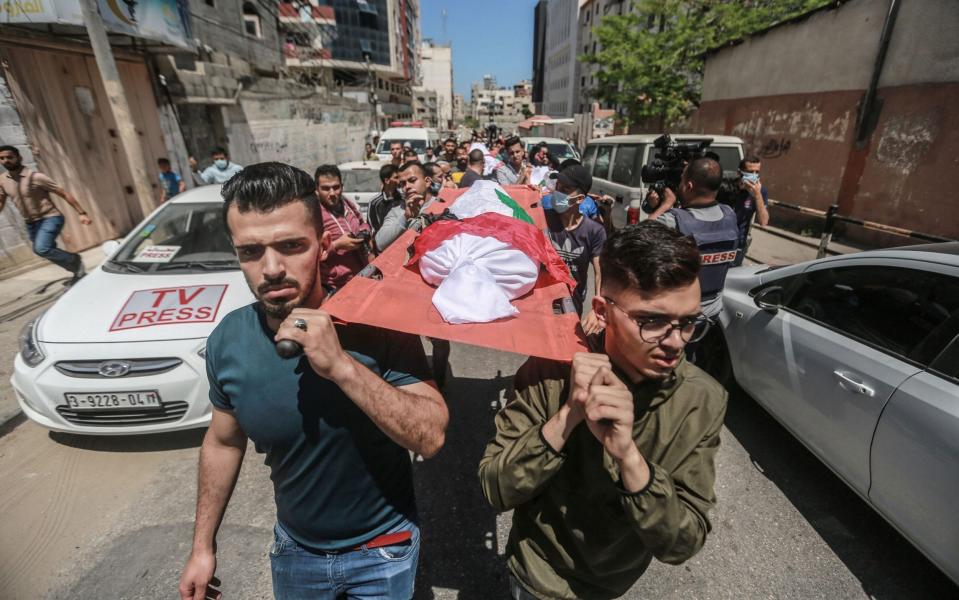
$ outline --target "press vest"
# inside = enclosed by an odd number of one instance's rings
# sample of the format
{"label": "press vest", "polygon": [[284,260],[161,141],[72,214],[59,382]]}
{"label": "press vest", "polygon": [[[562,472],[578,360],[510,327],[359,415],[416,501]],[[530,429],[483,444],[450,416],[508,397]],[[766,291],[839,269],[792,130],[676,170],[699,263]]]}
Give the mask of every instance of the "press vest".
{"label": "press vest", "polygon": [[701,268],[699,276],[702,298],[713,297],[722,291],[727,273],[737,254],[739,234],[735,213],[729,206],[719,204],[724,217],[715,221],[698,220],[690,210],[673,208],[669,211],[676,220],[677,230],[682,234],[693,238],[699,249],[701,260]]}

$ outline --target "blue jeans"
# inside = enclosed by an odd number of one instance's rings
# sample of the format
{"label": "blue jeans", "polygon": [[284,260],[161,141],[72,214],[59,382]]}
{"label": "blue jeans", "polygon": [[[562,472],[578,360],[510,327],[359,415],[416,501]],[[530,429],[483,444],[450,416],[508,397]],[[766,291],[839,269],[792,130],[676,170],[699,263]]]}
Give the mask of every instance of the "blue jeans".
{"label": "blue jeans", "polygon": [[26,223],[28,235],[33,247],[34,253],[73,273],[77,271],[80,259],[79,255],[59,249],[56,244],[56,239],[59,235],[64,225],[65,220],[63,216],[58,215],[42,219],[38,221]]}
{"label": "blue jeans", "polygon": [[278,523],[274,528],[274,542],[270,552],[274,598],[278,600],[373,599],[406,600],[412,599],[420,541],[420,531],[413,522],[405,520],[388,532],[411,531],[413,535],[410,541],[398,545],[373,548],[363,546],[356,550],[333,553],[312,552],[297,544]]}

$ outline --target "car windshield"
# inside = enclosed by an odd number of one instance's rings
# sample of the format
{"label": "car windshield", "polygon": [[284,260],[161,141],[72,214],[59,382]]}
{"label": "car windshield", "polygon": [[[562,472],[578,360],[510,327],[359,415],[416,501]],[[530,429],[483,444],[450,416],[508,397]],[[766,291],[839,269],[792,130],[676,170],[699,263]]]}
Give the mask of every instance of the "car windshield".
{"label": "car windshield", "polygon": [[355,170],[343,170],[342,175],[343,191],[346,193],[364,193],[379,192],[381,189],[381,183],[379,179],[379,173],[378,169],[359,169]]}
{"label": "car windshield", "polygon": [[[573,149],[569,144],[561,143],[546,143],[549,154],[560,163],[567,159],[579,159]],[[542,144],[539,143],[528,144],[528,152],[533,153],[537,147]]]}
{"label": "car windshield", "polygon": [[420,139],[385,139],[380,141],[380,143],[376,151],[379,154],[390,154],[390,145],[395,142],[399,142],[405,146],[409,145],[419,154],[425,153],[426,147],[426,140]]}
{"label": "car windshield", "polygon": [[222,203],[171,203],[142,223],[138,230],[132,235],[107,264],[114,271],[149,273],[177,271],[199,272],[213,270],[238,269],[239,265],[223,220]]}

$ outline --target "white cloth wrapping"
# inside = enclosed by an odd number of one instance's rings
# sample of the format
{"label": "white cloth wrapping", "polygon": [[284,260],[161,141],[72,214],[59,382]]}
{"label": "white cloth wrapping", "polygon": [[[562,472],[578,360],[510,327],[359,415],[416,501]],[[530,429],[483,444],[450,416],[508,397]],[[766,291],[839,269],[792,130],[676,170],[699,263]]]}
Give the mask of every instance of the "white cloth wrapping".
{"label": "white cloth wrapping", "polygon": [[508,196],[504,189],[495,181],[485,180],[478,180],[459,197],[449,210],[458,218],[463,219],[477,216],[484,213],[492,212],[507,216],[513,217],[513,210],[502,202],[497,195],[497,191]]}
{"label": "white cloth wrapping", "polygon": [[523,253],[494,238],[461,233],[445,241],[419,259],[419,271],[427,283],[438,286],[432,300],[434,306],[446,322],[455,324],[488,322],[518,314],[518,310],[509,302],[533,290],[539,274],[539,265]]}
{"label": "white cloth wrapping", "polygon": [[530,184],[538,186],[542,186],[546,184],[546,180],[550,172],[550,168],[547,166],[539,166],[537,167],[533,167],[530,178]]}
{"label": "white cloth wrapping", "polygon": [[490,151],[484,143],[473,142],[470,147],[470,150],[479,149],[484,153],[484,166],[483,177],[488,176],[497,169],[503,166],[503,162],[491,155]]}

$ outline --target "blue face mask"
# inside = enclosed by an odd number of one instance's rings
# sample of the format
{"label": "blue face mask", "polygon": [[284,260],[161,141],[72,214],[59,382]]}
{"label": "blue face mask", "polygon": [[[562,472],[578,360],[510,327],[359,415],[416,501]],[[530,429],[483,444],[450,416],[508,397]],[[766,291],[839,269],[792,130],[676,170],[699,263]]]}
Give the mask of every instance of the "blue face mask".
{"label": "blue face mask", "polygon": [[215,160],[214,161],[214,165],[219,169],[223,170],[227,168],[228,164],[228,160],[224,159],[217,159]]}
{"label": "blue face mask", "polygon": [[552,209],[559,214],[565,213],[570,208],[571,204],[569,195],[557,190],[551,194],[552,202]]}
{"label": "blue face mask", "polygon": [[756,183],[759,181],[760,177],[759,173],[741,172],[741,176],[743,181],[747,183]]}

